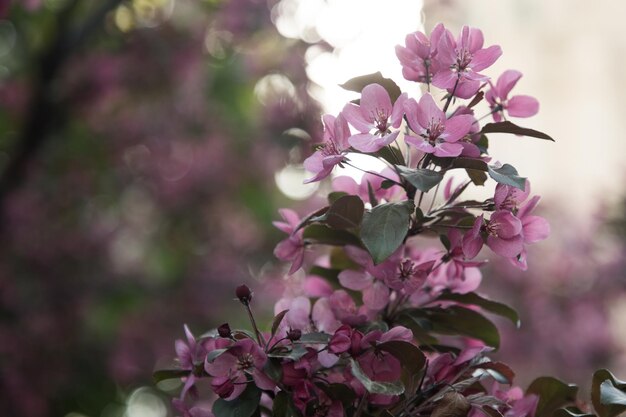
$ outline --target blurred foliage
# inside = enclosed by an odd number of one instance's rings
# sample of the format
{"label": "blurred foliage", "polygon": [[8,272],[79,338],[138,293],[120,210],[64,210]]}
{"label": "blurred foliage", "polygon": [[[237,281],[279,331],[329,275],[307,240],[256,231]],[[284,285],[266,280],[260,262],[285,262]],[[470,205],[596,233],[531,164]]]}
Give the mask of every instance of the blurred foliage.
{"label": "blurred foliage", "polygon": [[271,258],[271,242],[277,240],[270,223],[284,198],[277,194],[272,176],[291,156],[299,154],[302,141],[282,132],[295,127],[317,137],[319,108],[309,97],[303,57],[307,44],[279,37],[270,20],[272,3],[261,0],[202,1],[146,0],[121,1],[23,0],[0,12],[0,30],[7,35],[0,42],[0,240],[0,335],[1,343],[0,408],[8,416],[62,416],[73,411],[96,416],[103,410],[117,410],[131,388],[147,382],[158,359],[172,356],[173,346],[162,342],[182,336],[182,324],[215,326],[214,313],[228,317],[232,285],[246,281]]}

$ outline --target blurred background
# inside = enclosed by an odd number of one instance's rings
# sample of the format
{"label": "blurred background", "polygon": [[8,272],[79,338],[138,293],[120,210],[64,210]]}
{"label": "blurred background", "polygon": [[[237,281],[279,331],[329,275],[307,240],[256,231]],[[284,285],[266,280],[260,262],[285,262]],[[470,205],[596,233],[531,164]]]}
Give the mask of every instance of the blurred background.
{"label": "blurred background", "polygon": [[[271,252],[281,234],[270,226],[278,207],[307,208],[304,199],[316,193],[316,185],[303,187],[301,162],[320,138],[320,112],[336,112],[353,96],[336,86],[349,78],[380,70],[416,97],[420,88],[403,81],[394,50],[408,32],[431,29],[439,20],[456,33],[464,23],[482,28],[487,44],[499,43],[505,52],[489,74],[515,67],[525,74],[516,91],[539,98],[541,114],[521,124],[550,133],[557,143],[493,135],[492,153],[533,180],[533,191],[543,196],[542,211],[552,224],[552,238],[531,249],[529,271],[523,273],[495,260],[485,270],[484,292],[516,306],[524,320],[520,331],[502,323],[504,344],[498,356],[515,366],[521,386],[543,373],[588,386],[593,369],[610,366],[623,380],[626,376],[626,159],[626,108],[621,93],[626,90],[626,38],[620,32],[625,6],[618,0],[608,0],[592,6],[581,0],[389,0],[299,0],[0,0],[0,409],[3,415],[34,417],[53,416],[164,417],[170,414],[168,399],[149,384],[154,367],[174,356],[173,340],[182,336],[183,322],[200,334],[239,312],[231,297],[233,287],[244,281],[257,288],[257,299],[270,310],[282,283]],[[278,277],[267,284],[258,277],[270,275]]]}

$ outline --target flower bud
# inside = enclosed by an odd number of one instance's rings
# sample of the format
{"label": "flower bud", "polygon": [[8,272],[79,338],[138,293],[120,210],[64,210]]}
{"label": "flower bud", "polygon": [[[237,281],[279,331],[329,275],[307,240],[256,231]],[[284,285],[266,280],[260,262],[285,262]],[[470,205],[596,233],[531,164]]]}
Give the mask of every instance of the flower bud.
{"label": "flower bud", "polygon": [[290,329],[287,333],[286,335],[288,339],[292,341],[296,341],[300,339],[302,335],[302,331],[299,329]]}
{"label": "flower bud", "polygon": [[242,304],[247,305],[249,304],[252,298],[252,293],[249,287],[244,284],[242,284],[235,289],[236,296]]}
{"label": "flower bud", "polygon": [[231,329],[228,323],[223,323],[225,324],[220,325],[217,330],[220,337],[225,338],[230,338],[231,336]]}

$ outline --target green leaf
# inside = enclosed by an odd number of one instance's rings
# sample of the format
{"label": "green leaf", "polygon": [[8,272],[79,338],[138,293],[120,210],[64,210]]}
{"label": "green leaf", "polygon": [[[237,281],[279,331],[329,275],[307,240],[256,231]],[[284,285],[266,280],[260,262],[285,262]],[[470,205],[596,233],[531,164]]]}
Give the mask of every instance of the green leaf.
{"label": "green leaf", "polygon": [[350,358],[351,368],[352,373],[363,385],[369,393],[388,395],[400,395],[404,393],[404,386],[400,381],[390,382],[386,382],[372,381],[363,371],[355,359]]}
{"label": "green leaf", "polygon": [[414,209],[414,204],[411,200],[399,203],[388,203],[379,205],[375,207],[370,211],[366,212],[363,219],[361,229],[361,239],[372,257],[375,264],[379,264],[389,257],[403,242],[409,229],[410,216]]}
{"label": "green leaf", "polygon": [[402,153],[398,148],[390,146],[385,146],[375,153],[373,155],[377,157],[381,158],[388,162],[392,165],[397,165],[405,166],[406,164],[404,157]]}
{"label": "green leaf", "polygon": [[509,121],[502,121],[504,122],[490,123],[486,124],[481,131],[481,133],[508,133],[538,138],[547,140],[554,141],[550,136],[542,132],[535,130],[521,127]]}
{"label": "green leaf", "polygon": [[171,379],[176,379],[190,375],[190,370],[172,369],[161,369],[163,370],[158,370],[153,373],[153,379],[155,383],[162,382],[160,381]]}
{"label": "green leaf", "polygon": [[345,408],[346,407],[352,404],[356,398],[355,392],[347,386],[343,384],[339,383],[334,383],[328,384],[319,382],[321,383],[315,383],[325,394],[333,400],[337,400],[343,403]]}
{"label": "green leaf", "polygon": [[346,192],[338,191],[333,191],[335,192],[330,192],[327,197],[328,200],[330,205],[331,205],[337,200],[341,197],[348,195]]}
{"label": "green leaf", "polygon": [[479,149],[481,152],[486,154],[488,153],[489,141],[487,136],[483,134],[484,135],[481,135],[479,140],[476,144],[476,145]]}
{"label": "green leaf", "polygon": [[281,359],[275,358],[269,358],[263,368],[266,375],[270,377],[274,381],[280,381],[282,377],[282,370]]}
{"label": "green leaf", "polygon": [[278,328],[284,317],[289,310],[287,309],[278,313],[274,318],[271,329],[271,334],[273,337],[278,329]]}
{"label": "green leaf", "polygon": [[601,417],[612,417],[626,411],[626,381],[622,381],[615,378],[611,372],[605,369],[600,369],[594,373],[591,393],[592,401],[595,409]]}
{"label": "green leaf", "polygon": [[332,268],[327,268],[315,265],[317,266],[312,267],[308,274],[315,275],[324,278],[329,281],[333,283],[337,283],[339,273],[343,270]]}
{"label": "green leaf", "polygon": [[295,345],[289,349],[282,348],[279,350],[273,350],[267,354],[268,357],[273,358],[286,359],[290,359],[296,361],[300,359],[308,353],[305,347],[301,345]]}
{"label": "green leaf", "polygon": [[376,346],[376,349],[388,352],[401,362],[404,368],[408,370],[412,374],[416,374],[424,368],[426,362],[426,358],[419,348],[411,343],[403,341],[387,341],[389,342],[382,343]]}
{"label": "green leaf", "polygon": [[411,184],[420,191],[427,192],[441,182],[443,178],[443,174],[432,170],[418,168],[416,169],[412,169],[398,165],[396,167],[402,177],[406,179]]}
{"label": "green leaf", "polygon": [[328,209],[322,216],[312,218],[311,221],[322,222],[334,229],[345,229],[356,228],[360,226],[364,213],[364,205],[362,201],[358,196],[350,195],[346,195],[338,198]]}
{"label": "green leaf", "polygon": [[466,169],[466,172],[468,176],[472,182],[473,183],[478,186],[482,186],[487,181],[488,177],[486,173],[482,171],[473,169]]}
{"label": "green leaf", "polygon": [[554,411],[568,404],[575,402],[578,390],[578,386],[571,384],[567,384],[553,377],[541,377],[534,380],[527,389],[527,394],[535,394],[539,396],[539,400],[536,411],[535,417],[550,417]]}
{"label": "green leaf", "polygon": [[583,412],[576,407],[569,407],[567,408],[562,408],[557,410],[553,413],[553,417],[597,417],[593,414]]}
{"label": "green leaf", "polygon": [[474,366],[473,368],[478,369],[484,370],[488,374],[494,378],[498,382],[504,384],[512,384],[515,376],[515,374],[509,366],[501,362],[484,362]]}
{"label": "green leaf", "polygon": [[332,245],[340,246],[347,245],[363,246],[358,238],[358,237],[348,231],[333,229],[321,224],[315,224],[307,226],[304,230],[303,238],[308,241],[314,243]]}
{"label": "green leaf", "polygon": [[208,353],[205,360],[208,362],[210,362],[214,361],[214,360],[228,350],[224,348],[225,349],[216,349]]}
{"label": "green leaf", "polygon": [[508,319],[519,328],[520,324],[519,314],[512,308],[505,304],[490,300],[472,292],[465,294],[452,293],[448,291],[444,291],[437,299],[438,300],[453,301],[464,304],[478,306],[487,311],[499,315]]}
{"label": "green leaf", "polygon": [[350,91],[355,91],[360,93],[367,85],[375,83],[381,85],[388,93],[393,104],[401,94],[401,89],[392,79],[384,78],[380,72],[370,74],[364,75],[353,78],[340,85],[340,87]]}
{"label": "green leaf", "polygon": [[432,332],[441,334],[458,335],[462,335],[481,340],[488,345],[498,349],[500,341],[499,332],[493,323],[478,312],[459,306],[451,306],[444,309],[438,308],[422,308],[410,309],[406,312],[415,318],[421,318],[428,321],[432,326]]}
{"label": "green leaf", "polygon": [[484,161],[480,159],[466,158],[455,158],[450,165],[450,169],[462,168],[466,169],[470,169],[487,172],[488,170],[488,164]]}
{"label": "green leaf", "polygon": [[518,176],[518,172],[514,167],[509,164],[505,164],[501,167],[497,168],[493,166],[489,166],[488,170],[489,176],[497,182],[503,184],[515,187],[523,191],[524,191],[526,178]]}
{"label": "green leaf", "polygon": [[297,342],[301,343],[314,344],[324,344],[329,342],[331,335],[326,333],[320,332],[313,332],[311,333],[304,333],[301,337]]}
{"label": "green leaf", "polygon": [[246,386],[246,388],[238,398],[228,401],[220,398],[214,402],[212,411],[215,417],[251,417],[258,407],[261,396],[261,390],[252,383]]}

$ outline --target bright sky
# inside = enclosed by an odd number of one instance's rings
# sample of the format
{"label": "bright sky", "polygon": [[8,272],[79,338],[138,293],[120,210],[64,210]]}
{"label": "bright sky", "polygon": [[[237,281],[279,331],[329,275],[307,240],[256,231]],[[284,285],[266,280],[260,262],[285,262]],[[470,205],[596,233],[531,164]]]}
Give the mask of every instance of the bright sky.
{"label": "bright sky", "polygon": [[[395,54],[395,45],[404,44],[405,35],[418,30],[423,30],[421,10],[422,0],[390,0],[383,2],[379,0],[283,0],[274,11],[274,20],[280,33],[284,36],[312,42],[323,40],[335,48],[335,52],[326,52],[316,46],[310,47],[306,55],[308,77],[319,86],[311,88],[310,94],[320,101],[327,113],[338,114],[347,102],[357,97],[356,93],[344,90],[339,85],[354,77],[379,71],[399,84],[403,91],[414,92],[413,96],[419,96],[418,86],[403,79],[399,62]],[[300,168],[289,166],[276,175],[277,186],[289,197],[297,199],[305,198],[317,190],[317,184],[302,186],[302,180],[308,176]],[[360,177],[362,173],[345,170],[340,173]],[[350,158],[357,163],[355,155]]]}

